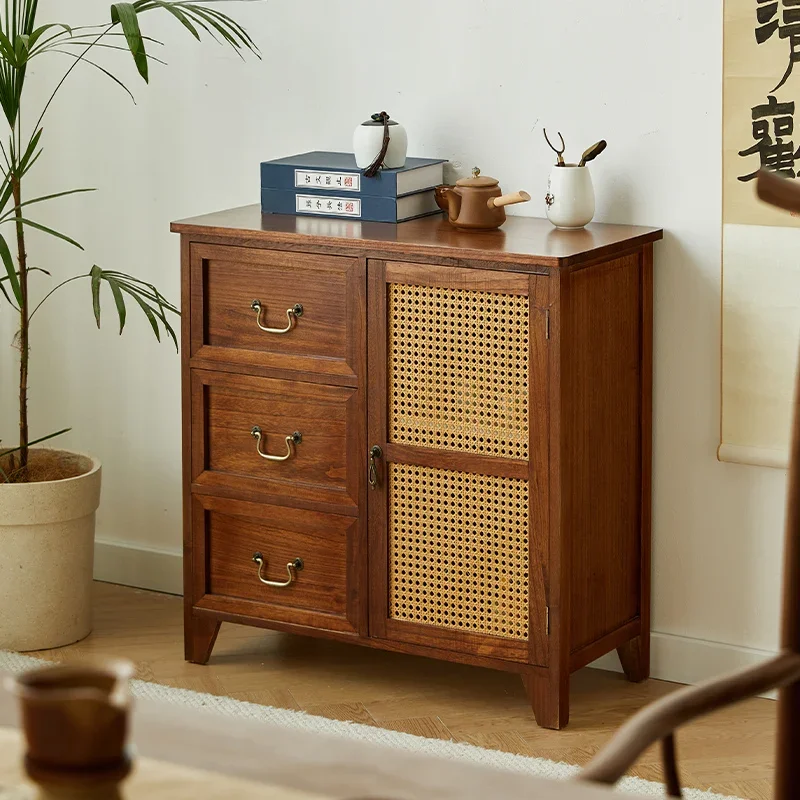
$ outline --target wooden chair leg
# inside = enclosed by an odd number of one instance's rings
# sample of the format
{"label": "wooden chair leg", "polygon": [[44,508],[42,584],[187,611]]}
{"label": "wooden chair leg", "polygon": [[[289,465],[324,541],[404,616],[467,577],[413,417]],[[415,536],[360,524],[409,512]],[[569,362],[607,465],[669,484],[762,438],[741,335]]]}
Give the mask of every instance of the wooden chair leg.
{"label": "wooden chair leg", "polygon": [[798,759],[797,744],[800,739],[800,683],[796,683],[780,690],[778,700],[778,717],[777,758],[774,791],[774,800],[789,800],[797,797],[797,791],[800,784],[800,759]]}
{"label": "wooden chair leg", "polygon": [[192,617],[186,620],[184,632],[185,644],[185,659],[192,663],[204,665],[208,662],[221,626],[220,622],[204,618]]}
{"label": "wooden chair leg", "polygon": [[650,677],[650,641],[649,636],[638,636],[617,648],[617,652],[624,672],[630,682],[642,682]]}
{"label": "wooden chair leg", "polygon": [[566,726],[569,721],[569,675],[563,676],[561,680],[554,680],[548,675],[543,676],[531,673],[521,675],[537,724],[543,728],[559,730]]}

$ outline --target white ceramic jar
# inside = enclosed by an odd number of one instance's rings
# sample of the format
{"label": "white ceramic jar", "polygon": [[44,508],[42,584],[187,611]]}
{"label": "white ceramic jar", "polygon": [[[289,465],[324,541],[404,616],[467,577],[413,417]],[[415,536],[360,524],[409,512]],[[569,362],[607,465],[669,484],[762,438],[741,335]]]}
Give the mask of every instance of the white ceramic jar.
{"label": "white ceramic jar", "polygon": [[595,196],[591,177],[588,167],[568,164],[564,166],[555,166],[551,172],[546,199],[548,220],[557,228],[564,230],[579,230],[592,221],[595,211]]}
{"label": "white ceramic jar", "polygon": [[[364,122],[355,129],[353,140],[353,149],[357,165],[361,170],[369,167],[380,153],[383,144],[384,126],[380,120],[371,119]],[[395,120],[390,119],[388,123],[389,129],[390,141],[383,165],[390,169],[397,169],[405,166],[408,147],[408,139],[406,129]]]}

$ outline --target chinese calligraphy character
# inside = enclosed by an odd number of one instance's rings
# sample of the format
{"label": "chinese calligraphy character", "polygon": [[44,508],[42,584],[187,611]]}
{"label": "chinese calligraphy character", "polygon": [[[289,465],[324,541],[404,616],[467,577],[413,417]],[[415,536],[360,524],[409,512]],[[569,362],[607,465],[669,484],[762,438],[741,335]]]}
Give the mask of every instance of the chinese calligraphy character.
{"label": "chinese calligraphy character", "polygon": [[322,177],[321,175],[317,175],[315,180],[317,184],[321,184],[322,182]]}
{"label": "chinese calligraphy character", "polygon": [[[800,151],[795,151],[792,139],[794,123],[795,102],[779,103],[774,95],[768,95],[768,103],[752,107],[752,133],[755,143],[749,148],[739,152],[740,156],[744,157],[758,153],[760,160],[760,167],[780,173],[790,178],[796,178],[795,163]],[[744,182],[752,180],[757,176],[757,170],[750,174],[737,179]],[[786,137],[790,141],[783,141]]]}
{"label": "chinese calligraphy character", "polygon": [[321,209],[322,207],[322,202],[319,200],[317,200],[316,203],[316,207],[317,209]]}
{"label": "chinese calligraphy character", "polygon": [[342,177],[340,176],[338,176],[336,180],[337,185],[341,186],[342,184]]}
{"label": "chinese calligraphy character", "polygon": [[305,177],[305,183],[310,184],[311,182],[311,176],[308,174],[306,174]]}
{"label": "chinese calligraphy character", "polygon": [[331,178],[328,174],[325,179],[326,186],[327,185],[331,185]]}
{"label": "chinese calligraphy character", "polygon": [[345,177],[344,182],[345,186],[350,187],[352,187],[353,184],[353,180],[352,176],[349,176]]}
{"label": "chinese calligraphy character", "polygon": [[326,206],[328,210],[332,210],[333,206],[333,205],[332,201],[328,200]]}
{"label": "chinese calligraphy character", "polygon": [[775,91],[784,85],[792,73],[794,64],[800,61],[800,0],[757,0],[757,8],[756,12],[757,24],[755,35],[758,45],[763,44],[773,37],[777,31],[780,39],[789,39],[789,63],[785,73],[780,81],[772,91]]}
{"label": "chinese calligraphy character", "polygon": [[354,206],[353,202],[347,202],[345,205],[345,211],[348,212],[353,212],[354,210]]}
{"label": "chinese calligraphy character", "polygon": [[306,199],[305,202],[305,207],[308,208],[312,208],[312,202],[310,199]]}

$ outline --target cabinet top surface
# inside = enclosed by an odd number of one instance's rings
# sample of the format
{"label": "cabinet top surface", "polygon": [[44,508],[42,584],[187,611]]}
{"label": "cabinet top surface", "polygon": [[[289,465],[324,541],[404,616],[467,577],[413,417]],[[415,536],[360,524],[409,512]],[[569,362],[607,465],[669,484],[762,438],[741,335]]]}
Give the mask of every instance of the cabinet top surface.
{"label": "cabinet top surface", "polygon": [[435,257],[467,258],[553,267],[563,267],[600,258],[613,257],[615,253],[628,251],[663,238],[663,230],[647,227],[594,223],[579,231],[559,231],[543,218],[509,217],[502,229],[490,231],[462,231],[451,226],[443,216],[437,215],[397,224],[365,222],[304,216],[262,214],[259,205],[252,205],[183,220],[172,224],[172,231],[184,234],[242,240],[241,244],[257,245],[259,241],[296,247],[306,244],[387,255],[410,253]]}

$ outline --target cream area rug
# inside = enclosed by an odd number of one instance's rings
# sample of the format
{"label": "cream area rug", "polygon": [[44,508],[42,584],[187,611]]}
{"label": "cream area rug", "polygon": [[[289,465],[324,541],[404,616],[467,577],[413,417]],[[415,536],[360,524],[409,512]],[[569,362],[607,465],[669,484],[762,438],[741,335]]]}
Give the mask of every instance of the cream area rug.
{"label": "cream area rug", "polygon": [[[547,779],[569,779],[580,770],[574,765],[487,749],[464,743],[427,738],[351,722],[332,720],[298,711],[278,708],[137,680],[132,682],[132,695],[154,701],[205,710],[230,717],[244,718],[286,728],[330,735],[377,744],[404,751],[521,773]],[[15,673],[45,665],[51,662],[21,654],[0,650],[0,672]],[[625,777],[616,787],[622,791],[652,797],[665,797],[665,789],[662,784],[633,777]],[[690,800],[741,800],[712,792],[695,789],[684,789],[684,797]]]}

